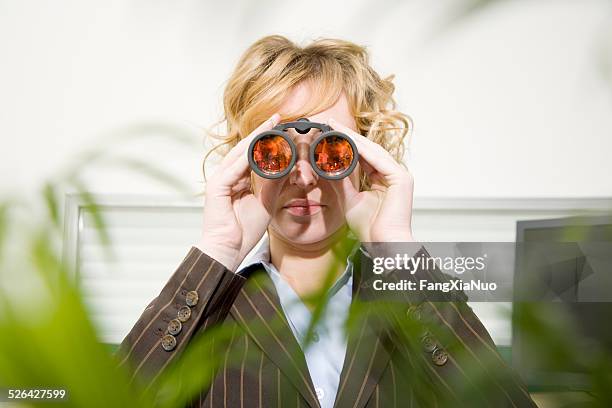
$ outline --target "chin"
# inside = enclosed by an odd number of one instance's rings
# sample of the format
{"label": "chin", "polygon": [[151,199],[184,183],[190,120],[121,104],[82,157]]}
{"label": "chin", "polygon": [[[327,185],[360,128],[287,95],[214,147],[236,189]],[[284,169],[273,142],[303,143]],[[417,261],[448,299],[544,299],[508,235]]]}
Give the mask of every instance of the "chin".
{"label": "chin", "polygon": [[314,223],[306,224],[290,223],[288,226],[286,222],[280,225],[272,223],[272,227],[273,233],[286,241],[293,243],[293,244],[306,245],[312,244],[323,241],[333,234],[333,230],[329,230],[321,223]]}

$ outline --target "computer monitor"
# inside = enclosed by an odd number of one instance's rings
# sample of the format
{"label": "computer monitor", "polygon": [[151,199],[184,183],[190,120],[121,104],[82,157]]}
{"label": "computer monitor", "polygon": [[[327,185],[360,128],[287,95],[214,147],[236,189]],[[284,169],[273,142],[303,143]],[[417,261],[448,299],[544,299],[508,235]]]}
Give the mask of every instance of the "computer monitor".
{"label": "computer monitor", "polygon": [[[590,385],[584,369],[562,359],[545,363],[534,357],[536,351],[533,343],[523,331],[519,329],[517,322],[523,318],[520,306],[526,301],[539,307],[545,307],[548,313],[570,319],[576,330],[572,335],[577,352],[594,347],[602,347],[612,352],[612,302],[601,299],[612,299],[612,252],[605,250],[603,254],[598,254],[596,265],[589,265],[589,255],[567,254],[572,251],[578,253],[586,247],[610,248],[607,243],[612,241],[612,216],[591,216],[542,220],[518,221],[514,281],[513,329],[512,338],[512,360],[515,368],[532,388],[590,389]],[[535,251],[550,252],[546,254],[539,253],[537,258],[545,262],[534,268],[526,265],[532,261],[529,253]],[[532,286],[527,298],[522,290],[527,284]],[[533,291],[534,281],[540,283],[535,285],[539,293]]]}

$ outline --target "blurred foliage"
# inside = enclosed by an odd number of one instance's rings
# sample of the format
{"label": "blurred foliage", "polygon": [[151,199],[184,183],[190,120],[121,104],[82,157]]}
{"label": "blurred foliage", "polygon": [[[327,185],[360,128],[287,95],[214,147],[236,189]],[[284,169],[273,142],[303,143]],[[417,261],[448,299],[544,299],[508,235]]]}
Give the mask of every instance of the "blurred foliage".
{"label": "blurred foliage", "polygon": [[[149,136],[152,130],[176,144],[186,145],[193,149],[194,140],[174,126],[152,123],[119,129],[105,136],[102,144],[80,154],[56,175],[44,182],[37,197],[39,201],[2,196],[0,203],[0,350],[0,388],[49,388],[66,389],[68,394],[65,405],[77,407],[89,407],[152,406],[152,399],[130,384],[128,372],[117,368],[117,362],[106,345],[101,342],[83,301],[83,294],[73,278],[77,274],[62,258],[62,194],[69,190],[77,193],[92,216],[99,239],[107,251],[107,256],[112,257],[112,245],[100,207],[82,177],[87,167],[98,166],[122,167],[142,174],[167,185],[181,194],[189,194],[190,188],[184,182],[148,163],[135,158],[117,155],[113,150],[117,143]],[[43,402],[28,402],[29,407],[47,404]]]}
{"label": "blurred foliage", "polygon": [[448,8],[445,19],[445,24],[449,25],[449,26],[455,23],[459,23],[472,17],[484,11],[488,8],[495,5],[506,2],[506,3],[511,0],[461,0],[452,2],[452,6]]}

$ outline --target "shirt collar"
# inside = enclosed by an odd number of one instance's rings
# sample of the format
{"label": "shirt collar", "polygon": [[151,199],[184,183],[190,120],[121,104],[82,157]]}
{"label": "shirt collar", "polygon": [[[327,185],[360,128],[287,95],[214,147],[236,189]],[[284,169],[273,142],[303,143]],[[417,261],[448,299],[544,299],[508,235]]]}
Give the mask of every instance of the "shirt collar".
{"label": "shirt collar", "polygon": [[[269,237],[267,232],[266,232],[250,253],[246,256],[237,269],[237,273],[239,274],[248,267],[258,264],[262,264],[268,273],[269,273],[275,282],[276,278],[280,278],[280,274],[270,261]],[[333,296],[341,287],[345,285],[352,276],[353,272],[353,259],[355,254],[360,247],[360,244],[357,240],[347,258],[347,267],[344,272],[340,275],[332,286],[329,291],[329,295]],[[276,274],[278,276],[272,276],[272,274]]]}

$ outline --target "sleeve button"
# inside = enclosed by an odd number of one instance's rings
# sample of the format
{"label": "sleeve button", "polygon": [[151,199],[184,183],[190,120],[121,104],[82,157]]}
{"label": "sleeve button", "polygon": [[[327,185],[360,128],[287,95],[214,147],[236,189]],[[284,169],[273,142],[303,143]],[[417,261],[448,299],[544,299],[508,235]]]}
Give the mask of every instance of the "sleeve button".
{"label": "sleeve button", "polygon": [[188,306],[184,306],[179,309],[177,314],[178,320],[179,320],[184,323],[185,322],[190,319],[191,314],[191,310]]}
{"label": "sleeve button", "polygon": [[433,352],[436,348],[437,346],[436,342],[432,336],[428,333],[426,335],[422,337],[421,341],[423,350],[428,353],[429,353]]}
{"label": "sleeve button", "polygon": [[180,320],[178,319],[174,319],[169,322],[167,329],[170,334],[174,336],[178,334],[179,334],[182,329],[182,324]]}
{"label": "sleeve button", "polygon": [[418,306],[412,306],[408,308],[407,312],[407,316],[411,319],[416,321],[420,321],[422,316],[421,313],[421,309],[420,305]]}
{"label": "sleeve button", "polygon": [[177,344],[177,340],[176,339],[173,335],[169,334],[166,335],[161,338],[161,344],[163,349],[166,351],[171,351],[175,348]]}
{"label": "sleeve button", "polygon": [[432,360],[435,365],[439,366],[443,366],[448,360],[448,356],[447,352],[440,348],[437,348],[433,351],[432,356]]}
{"label": "sleeve button", "polygon": [[191,307],[197,305],[199,299],[198,292],[196,291],[190,291],[186,293],[186,304]]}

